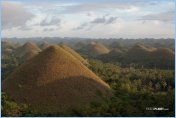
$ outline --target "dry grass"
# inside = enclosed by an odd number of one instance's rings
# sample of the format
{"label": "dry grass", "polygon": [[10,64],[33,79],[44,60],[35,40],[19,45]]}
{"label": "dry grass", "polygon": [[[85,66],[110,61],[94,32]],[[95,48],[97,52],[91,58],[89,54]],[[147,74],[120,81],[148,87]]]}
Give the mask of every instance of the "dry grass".
{"label": "dry grass", "polygon": [[88,47],[86,47],[88,51],[90,54],[91,55],[96,56],[97,55],[106,54],[110,52],[110,50],[102,44],[97,42],[92,42],[88,45],[86,46]]}
{"label": "dry grass", "polygon": [[104,96],[106,97],[111,95],[111,90],[108,84],[103,81],[91,71],[75,57],[71,54],[62,48],[58,46],[51,46],[33,58],[23,64],[12,73],[8,78],[3,81],[2,87],[5,92],[12,98],[17,102],[30,104],[33,108],[41,112],[46,113],[54,113],[70,108],[84,107],[94,101],[100,101],[102,100],[101,96],[97,95],[97,92],[101,92],[103,97]]}
{"label": "dry grass", "polygon": [[39,54],[39,52],[34,50],[30,50],[32,51],[29,51],[26,53],[21,57],[21,61],[24,62],[30,59]]}
{"label": "dry grass", "polygon": [[40,45],[40,49],[43,50],[49,47],[51,45],[47,42],[45,41]]}
{"label": "dry grass", "polygon": [[171,62],[171,66],[173,64],[174,67],[174,59],[175,55],[173,51],[171,49],[165,48],[160,48],[156,50],[151,53],[151,57],[153,57],[153,60],[164,61],[160,63],[167,63]]}
{"label": "dry grass", "polygon": [[86,61],[83,57],[82,57],[76,52],[72,49],[69,47],[65,45],[59,45],[60,47],[67,51],[79,60],[83,63],[83,64],[88,65],[87,59]]}
{"label": "dry grass", "polygon": [[151,50],[150,50],[143,45],[141,44],[137,44],[135,45],[130,49],[129,50],[125,55],[125,60],[134,61],[132,60],[137,60],[141,59],[142,60],[150,58],[149,57],[150,52],[151,54]]}
{"label": "dry grass", "polygon": [[173,66],[174,64],[174,52],[170,49],[166,48],[162,48],[158,49],[150,47],[151,48],[148,48],[141,44],[138,44],[136,45],[129,50],[125,55],[124,61],[126,62],[130,62],[147,63],[152,63],[160,67],[166,68],[167,66],[168,68]]}
{"label": "dry grass", "polygon": [[39,47],[38,49],[38,46],[35,44],[31,42],[28,42],[26,43],[22,46],[18,48],[15,50],[15,54],[19,57],[21,57],[25,55],[27,53],[31,51],[35,51],[40,52],[41,51]]}

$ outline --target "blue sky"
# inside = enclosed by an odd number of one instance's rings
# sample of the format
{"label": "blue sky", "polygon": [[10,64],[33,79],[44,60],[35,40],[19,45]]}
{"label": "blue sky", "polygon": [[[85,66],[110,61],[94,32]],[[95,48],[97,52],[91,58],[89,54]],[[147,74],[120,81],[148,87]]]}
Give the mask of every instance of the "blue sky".
{"label": "blue sky", "polygon": [[174,0],[27,0],[3,0],[1,6],[2,4],[2,36],[5,37],[69,37],[78,37],[101,38],[164,38],[174,38],[174,16],[175,4]]}

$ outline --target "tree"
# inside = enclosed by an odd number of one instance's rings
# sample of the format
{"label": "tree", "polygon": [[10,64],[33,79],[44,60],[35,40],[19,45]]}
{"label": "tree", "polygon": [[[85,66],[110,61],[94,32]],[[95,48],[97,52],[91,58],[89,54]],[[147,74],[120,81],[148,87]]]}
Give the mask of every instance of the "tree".
{"label": "tree", "polygon": [[9,116],[13,117],[22,116],[34,116],[34,111],[29,108],[26,104],[18,104],[15,102],[9,99],[7,95],[3,92],[2,92],[1,96],[2,94],[2,116],[6,116],[10,117]]}

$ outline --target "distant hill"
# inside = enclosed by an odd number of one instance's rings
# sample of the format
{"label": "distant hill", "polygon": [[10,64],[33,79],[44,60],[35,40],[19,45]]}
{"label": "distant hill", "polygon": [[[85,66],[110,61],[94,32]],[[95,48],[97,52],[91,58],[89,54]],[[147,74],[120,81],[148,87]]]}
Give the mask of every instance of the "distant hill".
{"label": "distant hill", "polygon": [[92,57],[96,57],[96,56],[109,53],[110,50],[102,44],[98,42],[94,42],[94,41],[88,44],[88,45],[78,51],[81,53]]}
{"label": "distant hill", "polygon": [[78,50],[84,48],[86,45],[84,41],[80,41],[78,42],[74,45],[74,49]]}
{"label": "distant hill", "polygon": [[174,51],[168,48],[160,48],[156,50],[151,53],[151,57],[153,61],[153,64],[157,67],[169,69],[173,69],[175,66],[174,61],[175,63],[175,53],[173,52]]}
{"label": "distant hill", "polygon": [[47,42],[45,41],[39,46],[41,50],[43,50],[49,47],[51,45]]}
{"label": "distant hill", "polygon": [[130,63],[132,62],[137,63],[141,63],[139,62],[143,61],[141,62],[146,61],[150,58],[149,55],[149,54],[153,51],[149,49],[142,44],[137,44],[135,45],[130,49],[126,52],[128,53],[125,53],[124,58],[125,63]]}
{"label": "distant hill", "polygon": [[113,49],[117,49],[115,48],[120,49],[124,48],[124,45],[122,43],[118,42],[112,42],[114,43],[110,44],[109,48]]}
{"label": "distant hill", "polygon": [[170,69],[174,67],[174,53],[171,49],[165,48],[158,49],[150,47],[151,48],[148,48],[141,44],[136,44],[135,46],[130,49],[129,50],[125,55],[124,58],[124,63],[128,64],[131,63],[135,63],[142,66],[147,67],[158,68],[165,69],[169,69],[170,67]]}
{"label": "distant hill", "polygon": [[[15,55],[21,59],[23,60],[21,61],[26,61],[23,59],[29,59],[36,55],[37,55],[37,53],[41,52],[41,50],[36,44],[31,42],[28,42],[26,43],[22,46],[16,49],[14,53]],[[25,57],[26,56],[28,57]]]}
{"label": "distant hill", "polygon": [[104,61],[105,62],[117,62],[118,60],[118,62],[122,61],[122,59],[124,52],[123,53],[120,49],[114,48],[116,49],[112,49],[108,54],[103,54],[98,56],[97,58]]}
{"label": "distant hill", "polygon": [[24,62],[32,58],[38,54],[40,52],[32,50],[30,51],[29,51],[23,55],[20,59],[21,62]]}
{"label": "distant hill", "polygon": [[118,50],[120,49],[115,49],[111,50],[108,54],[99,55],[97,58],[105,62],[121,63],[124,66],[128,66],[132,64],[134,66],[140,68],[151,68],[168,69],[173,69],[174,67],[174,54],[173,50],[172,50],[168,48],[157,48],[159,49],[149,46],[145,46],[144,44],[138,43],[131,48],[126,51]]}
{"label": "distant hill", "polygon": [[2,83],[2,90],[7,93],[7,95],[18,103],[24,103],[28,104],[33,108],[41,113],[58,113],[67,109],[74,109],[81,108],[83,109],[89,105],[93,102],[101,102],[103,97],[108,97],[112,95],[110,87],[83,64],[75,57],[71,54],[62,48],[58,46],[51,46],[40,53],[28,61],[27,61],[20,66],[10,75]]}

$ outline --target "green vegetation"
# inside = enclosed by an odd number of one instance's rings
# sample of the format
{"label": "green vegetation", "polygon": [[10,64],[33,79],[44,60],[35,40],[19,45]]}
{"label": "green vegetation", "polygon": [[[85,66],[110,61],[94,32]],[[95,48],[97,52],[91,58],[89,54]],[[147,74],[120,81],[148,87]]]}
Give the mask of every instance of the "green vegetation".
{"label": "green vegetation", "polygon": [[124,88],[124,89],[136,92],[155,92],[153,93],[160,92],[166,92],[173,89],[174,87],[174,70],[168,70],[150,69],[143,69],[125,68],[121,68],[115,65],[107,63],[102,63],[101,61],[95,60],[91,60],[89,64],[94,66],[90,66],[90,69],[94,72],[110,85],[111,85],[112,88]]}
{"label": "green vegetation", "polygon": [[1,60],[2,64],[1,68],[2,70],[1,80],[3,80],[16,68],[19,64],[18,58],[12,56],[8,56],[8,58],[6,55],[5,59],[3,56]]}
{"label": "green vegetation", "polygon": [[31,115],[35,112],[33,111],[25,104],[18,104],[13,101],[14,100],[9,99],[7,95],[3,92],[1,94],[2,104],[1,102],[2,106],[1,110],[2,116],[14,116],[12,117],[21,116],[33,116]]}
{"label": "green vegetation", "polygon": [[[120,68],[114,65],[110,64],[105,64],[100,61],[94,60],[89,61],[89,64],[94,66],[89,67],[97,74],[113,88],[115,95],[111,100],[105,103],[107,109],[103,111],[100,112],[102,112],[101,116],[174,116],[174,71],[164,70],[141,69],[127,68]],[[169,109],[170,110],[162,111],[149,111],[145,109],[149,107],[161,107]],[[102,105],[95,109],[98,110],[104,106]],[[105,113],[110,113],[108,114]]]}

